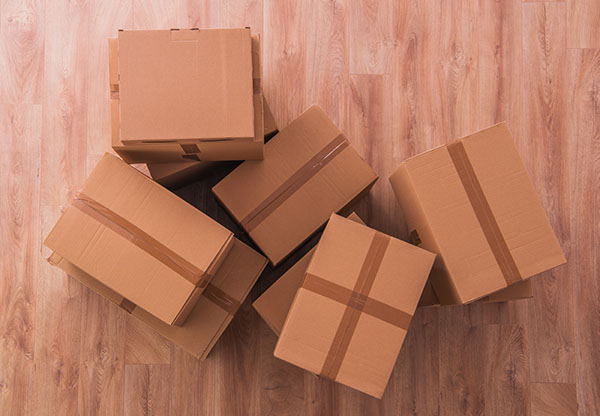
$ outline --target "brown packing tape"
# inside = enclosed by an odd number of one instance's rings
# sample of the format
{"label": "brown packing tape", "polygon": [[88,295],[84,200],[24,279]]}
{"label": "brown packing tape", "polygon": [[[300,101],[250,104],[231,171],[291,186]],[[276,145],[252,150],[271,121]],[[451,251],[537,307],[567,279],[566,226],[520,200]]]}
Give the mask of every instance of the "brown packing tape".
{"label": "brown packing tape", "polygon": [[[202,294],[206,298],[229,314],[234,316],[240,306],[240,302],[229,295],[222,290],[210,283],[206,287]],[[132,302],[125,298],[123,298],[120,303],[119,306],[129,313],[132,313],[137,306]]]}
{"label": "brown packing tape", "polygon": [[321,370],[321,375],[330,379],[335,380],[343,362],[360,317],[361,313],[367,313],[401,328],[407,329],[412,315],[389,306],[369,297],[372,286],[390,241],[390,236],[380,233],[376,233],[372,240],[353,290],[347,289],[308,273],[302,287],[347,305]]}
{"label": "brown packing tape", "polygon": [[75,197],[72,203],[73,206],[111,230],[117,233],[150,255],[155,258],[193,284],[200,288],[206,287],[212,276],[197,267],[124,218],[115,213],[100,203],[79,192]]}
{"label": "brown packing tape", "polygon": [[292,195],[305,183],[317,173],[347,147],[349,143],[343,134],[339,134],[324,148],[302,166],[289,178],[276,189],[263,201],[244,218],[240,223],[247,231],[251,231],[263,221],[281,205],[288,198]]}
{"label": "brown packing tape", "polygon": [[262,92],[261,83],[261,79],[259,78],[253,78],[253,94],[259,94]]}
{"label": "brown packing tape", "polygon": [[515,262],[488,203],[465,149],[462,141],[457,141],[446,146],[448,151],[483,232],[508,286],[523,279]]}

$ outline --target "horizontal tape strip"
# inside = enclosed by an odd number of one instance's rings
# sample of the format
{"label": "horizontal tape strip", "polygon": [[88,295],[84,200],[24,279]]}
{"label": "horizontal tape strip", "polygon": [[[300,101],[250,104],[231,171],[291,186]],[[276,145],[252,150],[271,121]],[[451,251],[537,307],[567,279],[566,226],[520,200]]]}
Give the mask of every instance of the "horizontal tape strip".
{"label": "horizontal tape strip", "polygon": [[459,140],[448,145],[447,149],[473,209],[486,239],[502,273],[506,284],[510,285],[523,279],[495,218],[471,163],[466,152],[463,142]]}
{"label": "horizontal tape strip", "polygon": [[340,133],[324,148],[303,165],[297,171],[278,187],[254,209],[244,218],[239,222],[248,232],[252,230],[261,223],[280,206],[304,184],[346,148],[349,144],[344,135]]}
{"label": "horizontal tape strip", "polygon": [[123,237],[195,285],[200,288],[204,288],[208,283],[212,277],[148,234],[124,218],[115,213],[100,203],[79,192],[75,197],[72,203],[73,206],[100,223]]}

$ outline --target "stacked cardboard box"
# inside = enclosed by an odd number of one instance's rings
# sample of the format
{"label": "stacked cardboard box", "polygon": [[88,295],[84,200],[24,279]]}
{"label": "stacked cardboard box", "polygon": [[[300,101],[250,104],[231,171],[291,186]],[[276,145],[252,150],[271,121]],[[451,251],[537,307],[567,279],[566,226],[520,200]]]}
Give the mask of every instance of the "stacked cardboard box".
{"label": "stacked cardboard box", "polygon": [[[378,398],[382,396],[417,306],[505,301],[532,297],[529,277],[566,262],[505,125],[501,124],[406,160],[389,179],[408,224],[411,245],[367,226],[353,213],[348,219],[338,216],[369,191],[378,176],[319,107],[312,106],[280,131],[262,94],[261,39],[246,29],[181,29],[138,31],[122,30],[109,43],[109,65],[112,148],[122,159],[106,153],[44,241],[53,252],[47,260],[198,358],[205,359],[270,261],[274,268],[320,230],[325,229],[318,243],[253,303],[256,310],[279,337],[274,356]],[[241,163],[212,188],[213,194],[265,256],[234,237],[233,233],[161,186],[177,186],[212,171],[218,161],[237,161]],[[146,163],[153,180],[133,168],[130,163]]]}

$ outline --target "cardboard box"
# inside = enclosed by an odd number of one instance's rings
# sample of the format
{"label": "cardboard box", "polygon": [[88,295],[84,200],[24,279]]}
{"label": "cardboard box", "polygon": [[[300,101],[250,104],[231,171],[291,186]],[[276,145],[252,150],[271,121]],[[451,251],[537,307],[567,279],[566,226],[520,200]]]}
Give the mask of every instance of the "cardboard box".
{"label": "cardboard box", "polygon": [[165,163],[186,161],[263,159],[263,130],[262,77],[259,36],[250,36],[250,29],[170,29],[172,30],[120,31],[117,39],[109,39],[109,66],[111,94],[111,133],[113,149],[128,163]]}
{"label": "cardboard box", "polygon": [[230,231],[115,156],[105,154],[72,202],[66,209],[44,242],[50,249],[125,298],[168,324],[181,325],[220,266],[233,244],[233,236]]}
{"label": "cardboard box", "polygon": [[[316,246],[308,252],[296,263],[291,267],[260,296],[254,301],[253,306],[260,316],[275,333],[279,335],[296,293],[301,286],[310,261],[316,248]],[[363,225],[364,223],[357,214],[353,212],[347,218]]]}
{"label": "cardboard box", "polygon": [[506,124],[502,123],[406,160],[389,179],[402,209],[411,234],[421,247],[438,254],[431,281],[436,294],[442,304],[468,303],[486,296],[517,282],[564,263],[564,256],[518,153]]}
{"label": "cardboard box", "polygon": [[[148,163],[148,169],[153,179],[164,186],[169,187],[181,186],[198,177],[212,168],[216,162],[202,161],[201,162],[189,161],[190,162],[172,163]],[[267,102],[263,96],[264,120],[264,137],[265,143],[277,133],[277,125]]]}
{"label": "cardboard box", "polygon": [[278,134],[265,145],[265,159],[261,161],[245,161],[212,189],[215,195],[266,255],[273,264],[277,264],[325,224],[331,213],[340,211],[365,194],[377,179],[377,175],[318,106],[312,106]]}
{"label": "cardboard box", "polygon": [[304,280],[293,301],[275,349],[275,356],[307,370],[351,387],[378,398],[382,396],[400,350],[411,319],[435,258],[434,254],[350,220],[333,214],[326,227],[308,266]]}
{"label": "cardboard box", "polygon": [[56,253],[51,254],[48,261],[62,269],[68,274],[86,286],[123,308],[136,318],[148,325],[160,334],[197,358],[205,359],[232,319],[238,308],[244,301],[268,262],[265,258],[240,241],[234,238],[232,249],[193,309],[183,326],[171,326],[166,324],[141,308],[130,305],[124,298]]}

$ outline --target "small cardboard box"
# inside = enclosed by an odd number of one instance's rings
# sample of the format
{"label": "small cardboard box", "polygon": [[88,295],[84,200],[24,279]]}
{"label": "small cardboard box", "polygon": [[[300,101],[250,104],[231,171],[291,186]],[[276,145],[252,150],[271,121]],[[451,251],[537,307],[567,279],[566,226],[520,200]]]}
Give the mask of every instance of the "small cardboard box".
{"label": "small cardboard box", "polygon": [[131,305],[121,296],[56,253],[51,254],[48,261],[55,265],[86,286],[123,308],[167,339],[171,341],[197,358],[205,359],[232,319],[238,308],[244,301],[268,262],[264,257],[234,237],[232,249],[194,307],[185,323],[181,326],[171,326],[166,324],[141,308]]}
{"label": "small cardboard box", "polygon": [[263,159],[263,109],[261,83],[262,78],[259,36],[251,36],[249,29],[172,29],[168,30],[120,30],[117,39],[109,39],[109,67],[111,95],[111,132],[113,149],[128,163],[165,163],[189,160],[232,160]]}
{"label": "small cardboard box", "polygon": [[265,145],[265,159],[261,161],[245,161],[212,189],[215,195],[266,255],[273,264],[277,264],[325,224],[331,213],[340,211],[365,194],[377,179],[377,175],[318,106],[312,106],[278,134]]}
{"label": "small cardboard box", "polygon": [[389,178],[413,238],[421,247],[438,254],[431,280],[434,291],[442,304],[468,303],[486,296],[517,282],[564,263],[564,256],[518,153],[506,124],[502,123],[406,160]]}
{"label": "small cardboard box", "polygon": [[234,237],[230,231],[115,156],[105,154],[72,202],[66,209],[44,242],[50,249],[125,298],[168,324],[181,325],[232,247]]}
{"label": "small cardboard box", "polygon": [[[212,168],[216,162],[202,161],[200,162],[192,161],[177,163],[149,163],[147,166],[150,174],[155,181],[167,187],[180,186],[200,176]],[[264,119],[264,135],[265,143],[278,132],[275,120],[266,100],[263,97]]]}
{"label": "small cardboard box", "polygon": [[295,297],[286,319],[275,349],[275,356],[314,373],[336,381],[378,398],[382,396],[400,350],[413,314],[435,258],[434,254],[350,220],[333,214],[326,227],[309,264],[302,285]]}
{"label": "small cardboard box", "polygon": [[[253,304],[253,306],[260,316],[275,333],[279,335],[296,293],[301,286],[309,263],[316,248],[315,246],[308,252],[297,262],[291,267],[260,296],[256,300]],[[357,214],[353,212],[347,218],[351,220],[363,224],[364,223]]]}

